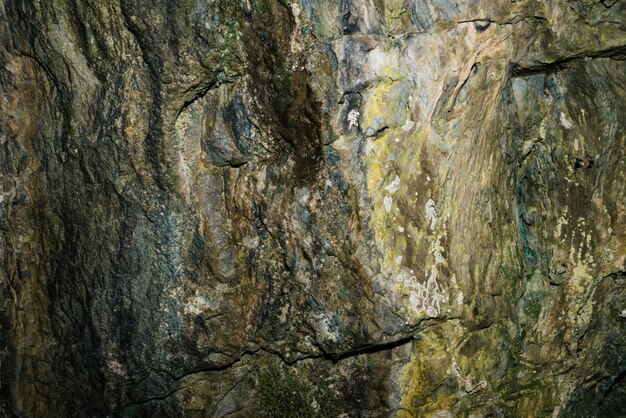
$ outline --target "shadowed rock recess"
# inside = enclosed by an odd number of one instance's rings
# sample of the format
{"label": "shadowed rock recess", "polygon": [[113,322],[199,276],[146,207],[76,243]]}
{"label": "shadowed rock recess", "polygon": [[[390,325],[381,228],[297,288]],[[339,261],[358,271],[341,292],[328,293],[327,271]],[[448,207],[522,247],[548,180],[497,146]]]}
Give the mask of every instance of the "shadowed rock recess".
{"label": "shadowed rock recess", "polygon": [[0,0],[0,417],[613,417],[626,417],[626,0]]}

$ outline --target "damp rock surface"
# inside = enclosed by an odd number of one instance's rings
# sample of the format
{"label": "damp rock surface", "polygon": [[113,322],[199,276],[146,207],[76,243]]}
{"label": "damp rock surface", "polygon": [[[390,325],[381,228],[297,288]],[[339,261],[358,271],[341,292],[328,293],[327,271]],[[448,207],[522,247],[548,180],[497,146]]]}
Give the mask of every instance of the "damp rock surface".
{"label": "damp rock surface", "polygon": [[0,1],[0,417],[381,417],[617,417],[626,415],[626,3],[622,0],[340,0]]}

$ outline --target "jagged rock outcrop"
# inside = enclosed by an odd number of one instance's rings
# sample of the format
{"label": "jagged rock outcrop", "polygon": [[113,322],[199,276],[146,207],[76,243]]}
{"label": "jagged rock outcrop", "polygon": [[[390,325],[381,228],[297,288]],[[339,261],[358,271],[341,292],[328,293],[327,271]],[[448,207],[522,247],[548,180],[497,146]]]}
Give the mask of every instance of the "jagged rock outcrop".
{"label": "jagged rock outcrop", "polygon": [[0,0],[0,290],[0,416],[36,417],[243,416],[419,417],[424,416],[626,416],[626,100],[626,1],[530,0],[481,2],[473,0],[321,0],[49,1]]}

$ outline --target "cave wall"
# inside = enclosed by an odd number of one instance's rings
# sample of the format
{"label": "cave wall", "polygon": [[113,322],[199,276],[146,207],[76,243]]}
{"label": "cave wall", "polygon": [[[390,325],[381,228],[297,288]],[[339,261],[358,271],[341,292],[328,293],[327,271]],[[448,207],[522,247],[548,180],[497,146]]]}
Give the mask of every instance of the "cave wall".
{"label": "cave wall", "polygon": [[473,0],[184,0],[180,1],[0,0],[0,379],[0,416],[37,417],[60,416],[207,416],[395,416],[624,416],[626,412],[626,159],[626,1],[530,0],[481,2]]}

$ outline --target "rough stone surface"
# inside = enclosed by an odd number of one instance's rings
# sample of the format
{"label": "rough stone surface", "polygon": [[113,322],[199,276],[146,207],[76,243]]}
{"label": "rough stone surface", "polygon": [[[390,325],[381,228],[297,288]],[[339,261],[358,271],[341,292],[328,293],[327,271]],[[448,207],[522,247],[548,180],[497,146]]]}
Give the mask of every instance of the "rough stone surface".
{"label": "rough stone surface", "polygon": [[626,2],[622,0],[154,0],[0,0],[0,417],[211,417],[236,416],[423,417],[525,417],[626,416]]}

